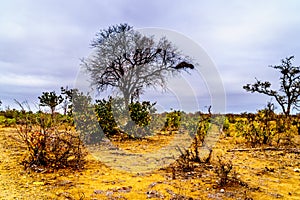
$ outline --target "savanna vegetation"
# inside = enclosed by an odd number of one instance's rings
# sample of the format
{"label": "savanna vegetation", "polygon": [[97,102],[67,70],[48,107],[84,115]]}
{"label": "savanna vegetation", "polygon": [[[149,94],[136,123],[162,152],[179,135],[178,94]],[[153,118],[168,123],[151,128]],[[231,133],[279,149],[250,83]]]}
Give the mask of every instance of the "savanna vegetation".
{"label": "savanna vegetation", "polygon": [[[1,112],[1,147],[3,152],[1,160],[1,186],[3,190],[1,198],[5,199],[22,198],[27,199],[33,197],[45,199],[134,199],[159,198],[164,199],[274,199],[279,197],[285,199],[296,199],[300,196],[298,192],[299,170],[299,116],[293,114],[288,118],[283,114],[275,114],[272,103],[256,113],[228,114],[224,116],[205,113],[186,113],[179,111],[149,115],[150,111],[144,108],[142,103],[135,103],[131,112],[133,119],[142,119],[138,127],[142,127],[145,123],[155,119],[162,128],[155,133],[148,131],[140,131],[141,136],[128,135],[117,127],[115,121],[110,117],[109,100],[95,102],[94,111],[100,124],[108,125],[101,133],[94,131],[80,139],[80,131],[90,130],[94,124],[89,127],[77,128],[71,115],[65,115],[55,112],[53,114],[40,111],[35,113],[24,109],[18,110],[5,110]],[[114,145],[129,152],[135,152],[144,153],[162,148],[175,134],[190,134],[181,132],[187,127],[191,130],[195,130],[194,139],[189,149],[178,149],[182,155],[173,163],[150,172],[134,173],[115,169],[95,159],[89,151],[88,145],[99,145],[104,136],[110,138]],[[216,135],[218,140],[215,145],[209,146],[205,136],[214,132],[221,133]],[[106,118],[97,115],[100,109],[102,113],[107,113]],[[152,104],[144,103],[146,107]],[[119,165],[127,165],[127,162]]]}
{"label": "savanna vegetation", "polygon": [[[20,109],[3,108],[0,113],[0,195],[0,199],[185,199],[239,199],[243,200],[258,199],[300,199],[300,193],[300,121],[299,114],[291,114],[299,108],[300,69],[292,64],[293,56],[282,60],[281,65],[272,67],[281,73],[279,90],[271,89],[271,83],[257,80],[255,84],[248,84],[243,87],[246,91],[261,93],[275,98],[277,104],[270,102],[263,108],[258,108],[257,113],[225,114],[212,113],[210,106],[207,112],[188,113],[180,110],[159,113],[156,109],[156,102],[140,101],[140,96],[147,87],[167,87],[167,76],[175,76],[186,71],[195,69],[189,57],[180,53],[165,37],[156,42],[150,37],[144,37],[127,24],[121,24],[99,32],[91,44],[98,54],[94,57],[82,60],[82,64],[90,75],[93,83],[101,92],[109,88],[119,92],[121,96],[110,96],[106,98],[95,99],[75,88],[62,87],[60,91],[45,91],[39,98],[38,111],[32,111],[28,103],[15,100]],[[97,158],[96,154],[117,154],[116,149],[122,149],[124,155],[143,155],[163,149],[177,138],[190,138],[190,146],[181,146],[183,139],[173,149],[180,154],[176,159],[170,151],[163,152],[163,157],[173,159],[171,163],[156,166],[150,170],[125,170],[134,160],[121,162],[111,159],[118,167],[113,167],[107,162]],[[282,111],[276,112],[275,107],[278,103]],[[128,48],[119,47],[125,41]]]}

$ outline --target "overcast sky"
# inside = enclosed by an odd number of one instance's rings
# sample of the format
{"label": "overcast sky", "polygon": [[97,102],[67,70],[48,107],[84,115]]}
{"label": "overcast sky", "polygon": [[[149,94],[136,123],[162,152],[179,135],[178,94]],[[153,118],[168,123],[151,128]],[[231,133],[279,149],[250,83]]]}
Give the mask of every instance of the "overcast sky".
{"label": "overcast sky", "polygon": [[300,65],[300,13],[300,1],[294,0],[264,0],[245,0],[209,1],[193,0],[189,1],[179,0],[147,0],[66,0],[62,1],[48,0],[35,1],[31,0],[0,0],[0,99],[3,103],[2,109],[9,105],[13,107],[13,98],[21,101],[38,102],[37,98],[42,92],[55,90],[59,92],[59,87],[68,85],[72,87],[79,71],[80,59],[89,55],[91,51],[89,44],[99,30],[120,23],[128,23],[136,28],[155,27],[174,30],[185,35],[203,47],[215,64],[223,82],[227,98],[227,112],[253,112],[264,107],[270,98],[260,94],[252,94],[244,91],[241,86],[255,81],[255,77],[275,82],[274,88],[278,87],[278,74],[267,66],[280,64],[281,59],[291,55],[295,55],[295,65]]}

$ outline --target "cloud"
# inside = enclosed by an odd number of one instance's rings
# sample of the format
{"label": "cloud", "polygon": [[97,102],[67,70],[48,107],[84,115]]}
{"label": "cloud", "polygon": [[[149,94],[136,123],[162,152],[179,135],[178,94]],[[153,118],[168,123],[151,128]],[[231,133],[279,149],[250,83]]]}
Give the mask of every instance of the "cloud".
{"label": "cloud", "polygon": [[12,85],[16,87],[44,87],[49,85],[55,81],[55,79],[56,78],[42,75],[37,76],[31,75],[12,74],[1,74],[0,77],[0,84],[3,86],[8,85],[6,84]]}
{"label": "cloud", "polygon": [[242,99],[247,93],[241,88],[245,83],[253,82],[254,77],[274,82],[278,81],[278,74],[266,66],[280,63],[280,59],[290,55],[295,55],[296,66],[299,61],[300,44],[298,37],[300,33],[300,16],[298,12],[300,2],[291,0],[241,1],[237,0],[225,1],[173,1],[169,0],[165,1],[153,0],[154,1],[124,0],[100,1],[96,0],[60,1],[47,0],[43,1],[25,0],[2,1],[0,9],[0,66],[1,72],[0,99],[7,103],[16,96],[23,98],[34,97],[40,94],[43,89],[50,90],[65,85],[72,85],[79,70],[80,58],[88,56],[91,51],[89,45],[96,32],[111,25],[126,22],[138,28],[149,27],[159,27],[175,30],[189,37],[203,47],[215,63],[223,81],[228,99],[228,108],[237,110],[237,99],[241,100],[241,110],[248,108],[252,110],[252,105],[260,105],[262,99],[254,94],[253,98],[258,100],[253,104]]}

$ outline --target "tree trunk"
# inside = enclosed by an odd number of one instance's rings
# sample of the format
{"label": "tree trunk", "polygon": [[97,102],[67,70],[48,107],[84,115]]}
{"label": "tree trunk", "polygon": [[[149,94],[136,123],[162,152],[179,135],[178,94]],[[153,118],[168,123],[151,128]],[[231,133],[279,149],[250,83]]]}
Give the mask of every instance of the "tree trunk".
{"label": "tree trunk", "polygon": [[55,107],[51,107],[51,115],[53,116],[55,111]]}

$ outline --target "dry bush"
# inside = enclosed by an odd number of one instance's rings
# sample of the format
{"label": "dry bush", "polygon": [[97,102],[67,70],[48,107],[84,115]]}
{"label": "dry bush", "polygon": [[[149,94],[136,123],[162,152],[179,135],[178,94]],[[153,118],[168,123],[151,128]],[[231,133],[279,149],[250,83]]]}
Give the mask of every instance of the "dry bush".
{"label": "dry bush", "polygon": [[[207,114],[200,114],[198,121],[197,128],[196,130],[189,130],[192,132],[196,132],[195,136],[194,134],[194,139],[189,149],[185,150],[185,152],[181,152],[181,157],[185,160],[194,162],[205,163],[209,163],[212,151],[211,147],[206,146],[205,142],[205,138],[207,135],[208,131],[211,126],[211,115]],[[201,158],[200,153],[199,151],[201,147],[208,150],[209,152],[208,156],[204,158]]]}
{"label": "dry bush", "polygon": [[29,121],[27,112],[23,112],[23,115],[20,115],[18,119],[20,123],[16,125],[20,144],[21,145],[26,147],[26,155],[22,163],[26,168],[31,168],[38,171],[43,168],[56,168],[56,169],[69,167],[74,168],[80,168],[83,166],[86,153],[85,149],[78,133],[75,131],[64,129],[62,129],[63,124],[60,122],[58,114],[54,115],[47,114],[42,112],[36,113],[36,122],[32,124],[32,119]]}
{"label": "dry bush", "polygon": [[287,116],[274,113],[274,106],[272,103],[268,103],[267,108],[260,110],[255,114],[246,114],[244,118],[240,120],[239,119],[235,125],[237,133],[238,132],[245,138],[247,143],[254,147],[264,145],[275,145],[279,146],[293,145],[293,137],[297,127],[292,124],[293,119],[292,116]]}
{"label": "dry bush", "polygon": [[226,160],[218,156],[217,158],[218,158],[215,169],[215,171],[217,174],[219,178],[218,185],[221,186],[225,186],[229,181],[230,180],[229,175],[232,171],[233,167],[231,160]]}

